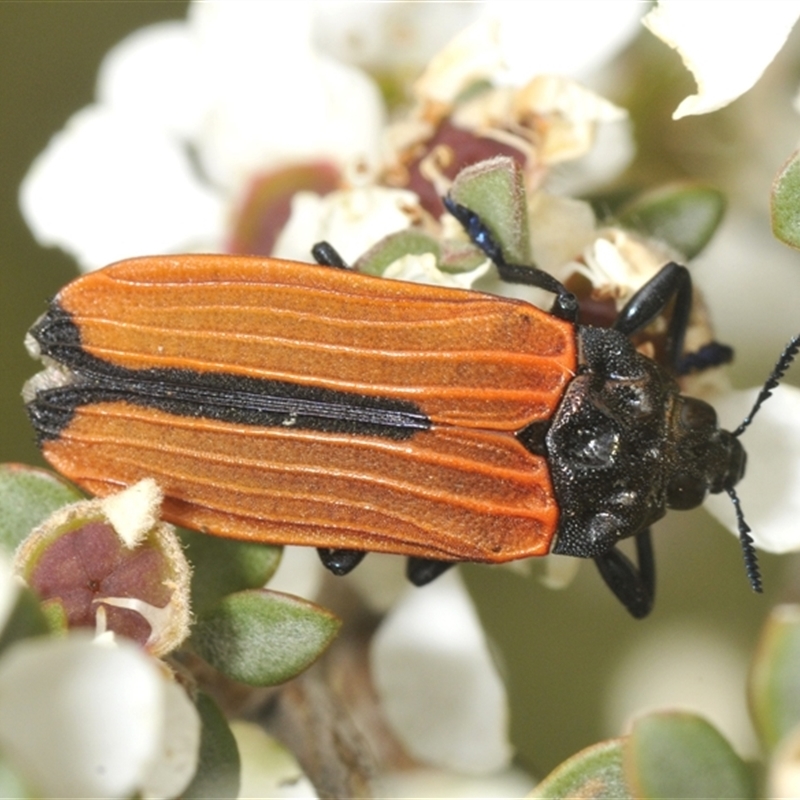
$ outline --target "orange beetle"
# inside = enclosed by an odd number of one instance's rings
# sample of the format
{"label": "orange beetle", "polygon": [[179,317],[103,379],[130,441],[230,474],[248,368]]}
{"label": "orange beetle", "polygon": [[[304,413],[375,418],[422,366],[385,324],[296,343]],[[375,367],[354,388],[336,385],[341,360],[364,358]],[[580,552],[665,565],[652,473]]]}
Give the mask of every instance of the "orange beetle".
{"label": "orange beetle", "polygon": [[[239,256],[189,255],[132,259],[79,278],[62,290],[30,332],[29,347],[50,366],[27,384],[24,395],[44,456],[56,469],[92,493],[104,495],[149,476],[165,491],[164,516],[177,524],[225,537],[318,547],[325,566],[340,575],[352,569],[367,550],[409,555],[409,578],[421,586],[456,561],[501,562],[555,552],[594,558],[609,586],[635,616],[646,616],[652,604],[654,573],[648,527],[669,508],[699,505],[707,491],[729,491],[744,471],[744,453],[737,437],[717,428],[713,408],[681,395],[668,373],[636,351],[627,339],[675,300],[668,342],[672,356],[679,356],[691,298],[688,271],[671,263],[622,310],[615,330],[576,325],[576,300],[557,280],[533,267],[508,265],[483,224],[466,208],[447,202],[477,244],[491,256],[506,279],[541,286],[558,295],[551,314],[525,302],[472,292],[385,280],[348,271],[329,245],[315,248],[321,266]],[[616,548],[618,540],[636,536],[637,567]],[[743,534],[748,568],[757,589],[756,559]]]}

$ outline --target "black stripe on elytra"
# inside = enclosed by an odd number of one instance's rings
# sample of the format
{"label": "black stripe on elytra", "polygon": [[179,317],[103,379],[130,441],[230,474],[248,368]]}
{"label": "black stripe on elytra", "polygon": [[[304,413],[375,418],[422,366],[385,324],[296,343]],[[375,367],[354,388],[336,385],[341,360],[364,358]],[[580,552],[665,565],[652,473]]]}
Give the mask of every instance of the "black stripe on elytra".
{"label": "black stripe on elytra", "polygon": [[374,397],[287,382],[222,373],[166,368],[131,370],[93,356],[82,349],[79,329],[66,311],[55,305],[30,331],[39,344],[42,354],[68,368],[73,375],[69,385],[40,390],[28,405],[28,413],[41,441],[57,438],[68,425],[78,407],[101,402],[125,402],[182,416],[265,427],[282,427],[379,436],[403,440],[431,427],[430,419],[413,403],[390,398]]}

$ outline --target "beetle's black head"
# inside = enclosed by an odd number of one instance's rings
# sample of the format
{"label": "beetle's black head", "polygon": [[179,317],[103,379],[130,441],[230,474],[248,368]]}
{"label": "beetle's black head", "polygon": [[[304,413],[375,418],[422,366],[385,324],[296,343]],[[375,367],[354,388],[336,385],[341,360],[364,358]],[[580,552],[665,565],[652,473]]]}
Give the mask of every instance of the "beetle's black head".
{"label": "beetle's black head", "polygon": [[688,509],[701,505],[707,493],[718,493],[733,488],[743,476],[746,462],[746,454],[739,440],[727,431],[718,429],[716,410],[702,400],[678,395],[675,399],[668,437],[672,444],[670,476],[667,485],[667,506],[676,509]]}

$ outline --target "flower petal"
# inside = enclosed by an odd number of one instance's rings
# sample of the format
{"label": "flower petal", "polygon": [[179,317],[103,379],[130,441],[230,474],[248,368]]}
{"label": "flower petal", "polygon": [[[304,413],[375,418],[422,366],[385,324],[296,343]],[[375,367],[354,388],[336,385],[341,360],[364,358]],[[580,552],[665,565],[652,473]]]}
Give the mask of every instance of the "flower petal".
{"label": "flower petal", "polygon": [[198,713],[183,688],[173,681],[165,680],[163,684],[163,707],[164,721],[158,746],[158,756],[142,784],[141,793],[144,798],[178,797],[191,780],[196,771],[200,740],[200,721]]}
{"label": "flower petal", "polygon": [[98,74],[96,95],[99,102],[110,110],[137,117],[158,130],[181,136],[188,136],[195,132],[207,111],[208,99],[201,73],[197,47],[186,22],[167,21],[139,29],[112,48],[104,58]]}
{"label": "flower petal", "polygon": [[132,549],[138,545],[152,528],[159,523],[163,492],[153,478],[146,478],[123,490],[107,497],[102,502],[102,510],[105,515],[127,547]]}
{"label": "flower petal", "polygon": [[383,120],[383,106],[377,87],[363,72],[311,51],[310,6],[302,3],[282,4],[277,15],[273,4],[249,3],[193,3],[189,21],[197,38],[211,108],[197,142],[199,159],[212,180],[235,194],[241,192],[253,175],[286,163],[328,157],[345,164],[354,161],[371,161],[377,157],[378,139]]}
{"label": "flower petal", "polygon": [[198,249],[204,244],[221,239],[223,215],[219,200],[198,180],[187,152],[139,119],[121,115],[98,106],[89,106],[77,113],[36,158],[20,188],[20,205],[26,221],[41,244],[58,246],[74,255],[83,269],[90,270],[122,258],[143,254]]}
{"label": "flower petal", "polygon": [[783,45],[800,13],[800,3],[795,1],[766,3],[749,0],[733,3],[687,3],[674,0],[662,0],[642,21],[650,31],[679,53],[686,67],[692,72],[699,92],[684,99],[673,114],[674,120],[688,115],[708,113],[724,107],[752,87]]}
{"label": "flower petal", "polygon": [[413,74],[422,70],[426,63],[445,45],[448,40],[473,21],[481,11],[481,3],[389,3],[333,2],[329,1],[313,3],[313,40],[316,48],[340,61],[383,72],[392,69],[402,74]]}
{"label": "flower petal", "polygon": [[235,737],[241,757],[241,784],[239,796],[243,798],[316,798],[317,796],[311,783],[292,754],[258,725],[240,720],[234,720],[231,724],[231,729]]}
{"label": "flower petal", "polygon": [[[172,765],[171,795],[178,794],[192,776],[199,743],[199,718],[182,715],[180,736],[165,735],[165,677],[155,662],[134,645],[121,642],[115,647],[93,646],[88,636],[74,635],[62,639],[46,638],[24,641],[10,649],[0,663],[0,741],[6,757],[46,797],[129,797],[137,793],[160,760],[169,757]],[[169,756],[161,749],[168,744],[176,748]]]}
{"label": "flower petal", "polygon": [[531,195],[528,202],[531,245],[533,262],[546,271],[557,274],[557,270],[580,253],[583,248],[590,246],[595,237],[595,217],[590,205],[585,201],[554,195],[542,191]]}
{"label": "flower petal", "polygon": [[[800,549],[800,526],[796,523],[800,516],[800,389],[783,383],[762,407],[752,424],[743,435],[743,443],[748,454],[747,473],[737,489],[745,516],[757,546],[770,552],[783,553]],[[734,392],[715,398],[714,403],[724,427],[735,428],[749,411],[756,397],[756,390]],[[733,531],[737,532],[734,511],[726,494],[708,496],[704,505],[714,516]]]}
{"label": "flower petal", "polygon": [[503,56],[499,42],[499,26],[496,20],[485,17],[461,31],[430,61],[421,77],[414,83],[414,93],[418,99],[448,104],[454,102],[457,96],[475,82],[490,80],[499,73],[504,65]]}
{"label": "flower petal", "polygon": [[558,0],[539,0],[535,3],[486,2],[486,14],[500,20],[500,43],[508,68],[505,82],[523,84],[534,75],[545,73],[575,76],[590,75],[598,66],[617,52],[636,34],[644,5],[636,0],[571,0],[565,3]]}
{"label": "flower petal", "polygon": [[371,656],[372,673],[384,710],[393,729],[411,755],[425,763],[469,774],[484,774],[505,768],[511,756],[511,748],[507,738],[508,716],[505,691],[491,656],[475,610],[457,573],[451,572],[423,589],[410,589],[384,620],[373,641]]}

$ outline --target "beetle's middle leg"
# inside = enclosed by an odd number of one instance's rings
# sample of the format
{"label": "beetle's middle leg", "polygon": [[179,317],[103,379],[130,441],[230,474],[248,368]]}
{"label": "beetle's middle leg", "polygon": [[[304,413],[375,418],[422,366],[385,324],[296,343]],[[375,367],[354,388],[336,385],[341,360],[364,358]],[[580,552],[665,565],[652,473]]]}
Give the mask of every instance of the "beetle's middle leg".
{"label": "beetle's middle leg", "polygon": [[648,615],[652,608],[655,592],[655,564],[650,529],[648,528],[635,536],[638,567],[615,547],[594,559],[602,578],[615,595],[635,618],[640,619]]}

